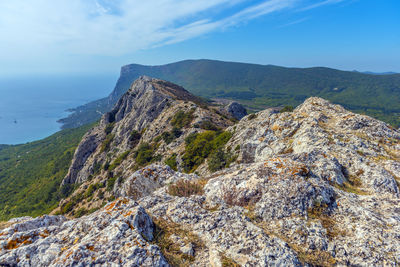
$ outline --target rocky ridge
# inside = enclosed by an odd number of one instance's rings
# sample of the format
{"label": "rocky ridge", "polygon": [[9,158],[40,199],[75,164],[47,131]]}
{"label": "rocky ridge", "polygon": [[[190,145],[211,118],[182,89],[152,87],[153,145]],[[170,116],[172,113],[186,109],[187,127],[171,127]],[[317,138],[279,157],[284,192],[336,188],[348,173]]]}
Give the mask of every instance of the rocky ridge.
{"label": "rocky ridge", "polygon": [[[185,141],[188,136],[210,130],[214,132],[232,125],[237,121],[234,116],[243,115],[244,109],[238,104],[226,109],[222,105],[213,106],[194,96],[181,87],[166,81],[143,76],[133,83],[130,90],[120,99],[112,110],[104,115],[99,123],[84,136],[76,151],[68,173],[62,184],[67,188],[78,187],[70,197],[60,202],[59,212],[72,215],[76,210],[81,209],[86,211],[93,210],[105,205],[106,199],[110,200],[119,194],[118,189],[121,183],[130,177],[132,173],[145,165],[155,162],[164,162],[172,157],[170,155],[180,155],[185,153]],[[175,157],[172,162],[179,171],[183,169],[181,157]],[[197,172],[208,173],[207,165],[201,162]],[[143,193],[140,187],[135,191]]]}
{"label": "rocky ridge", "polygon": [[[178,164],[177,172],[162,163],[153,163],[143,168],[128,168],[134,161],[126,160],[120,166],[124,173],[109,190],[117,199],[91,214],[75,219],[68,219],[63,216],[45,216],[37,218],[23,218],[10,221],[8,227],[0,232],[0,263],[12,265],[68,265],[111,264],[129,266],[141,264],[145,266],[290,266],[395,266],[400,264],[400,191],[400,132],[384,123],[366,116],[352,113],[321,98],[309,98],[292,112],[281,113],[271,109],[248,115],[234,125],[211,109],[202,108],[194,102],[173,99],[172,114],[164,115],[170,109],[164,109],[147,125],[140,142],[148,142],[160,134],[160,124],[171,130],[170,116],[186,106],[188,112],[196,105],[197,118],[184,131],[185,139],[194,131],[207,131],[200,128],[191,127],[208,116],[218,117],[214,124],[227,127],[224,131],[231,133],[222,151],[236,155],[234,161],[226,168],[213,172],[204,167],[209,159],[197,168],[198,174],[185,174]],[[124,136],[132,110],[123,116],[117,115],[127,108],[115,108],[115,122],[111,132],[115,135],[112,148],[128,148],[129,144]],[[112,179],[103,173],[89,172],[84,175],[78,192],[86,186],[88,191],[90,187]],[[163,143],[158,147],[166,153],[176,153],[177,161],[181,160],[185,145],[184,137],[179,137],[169,144]],[[102,120],[98,129],[88,133],[81,145],[96,131],[100,134],[113,122],[112,115],[108,114]],[[83,170],[97,160],[106,156],[98,146],[84,164]]]}

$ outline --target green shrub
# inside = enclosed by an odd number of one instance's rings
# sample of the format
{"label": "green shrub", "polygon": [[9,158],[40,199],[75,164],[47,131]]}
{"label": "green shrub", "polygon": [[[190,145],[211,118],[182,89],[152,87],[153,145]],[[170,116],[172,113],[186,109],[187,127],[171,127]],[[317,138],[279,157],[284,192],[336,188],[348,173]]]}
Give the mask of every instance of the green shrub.
{"label": "green shrub", "polygon": [[139,167],[140,166],[145,166],[153,162],[155,162],[161,160],[161,155],[155,155],[155,152],[159,145],[160,144],[155,143],[151,144],[151,145],[147,143],[142,143],[135,152],[134,155],[135,160]]}
{"label": "green shrub", "polygon": [[62,211],[62,214],[65,214],[71,211],[72,211],[72,210],[76,203],[75,203],[71,201],[67,203],[63,206],[61,213]]}
{"label": "green shrub", "polygon": [[99,174],[99,173],[101,169],[101,167],[102,167],[100,162],[95,162],[95,164],[93,166],[93,174],[95,175]]}
{"label": "green shrub", "polygon": [[107,135],[101,146],[101,151],[99,152],[104,152],[109,150],[110,148],[110,146],[115,136],[114,134],[110,134],[108,135]]}
{"label": "green shrub", "polygon": [[109,161],[106,161],[103,167],[103,170],[107,171],[109,169],[110,163]]}
{"label": "green shrub", "polygon": [[177,171],[177,161],[176,163],[177,154],[173,153],[165,162],[166,165],[170,166],[173,170]]}
{"label": "green shrub", "polygon": [[294,107],[289,105],[284,107],[280,110],[280,113],[287,112],[292,112],[294,109]]}
{"label": "green shrub", "polygon": [[230,132],[224,132],[206,131],[202,133],[195,133],[190,135],[185,139],[186,145],[185,149],[185,153],[182,158],[183,167],[184,171],[190,173],[196,170],[197,167],[202,164],[207,157],[213,152],[221,148],[228,142],[232,135]]}
{"label": "green shrub", "polygon": [[91,184],[88,188],[84,195],[84,198],[88,198],[94,195],[92,194],[98,189],[102,187],[103,186],[99,183],[95,183],[97,184]]}
{"label": "green shrub", "polygon": [[248,116],[248,120],[252,120],[256,118],[258,116],[254,113],[253,113]]}
{"label": "green shrub", "polygon": [[115,183],[118,178],[118,176],[116,176],[109,178],[107,181],[107,185],[106,190],[108,191],[112,191]]}
{"label": "green shrub", "polygon": [[135,130],[133,130],[130,135],[129,138],[129,142],[130,142],[132,146],[136,146],[139,142],[141,138],[142,135],[137,131]]}
{"label": "green shrub", "polygon": [[161,136],[161,137],[164,141],[166,144],[170,144],[172,141],[181,136],[182,132],[181,130],[176,127],[175,127],[170,131],[172,132],[163,132]]}
{"label": "green shrub", "polygon": [[74,213],[74,217],[78,218],[83,216],[87,214],[88,212],[89,211],[84,208],[81,208],[79,209]]}
{"label": "green shrub", "polygon": [[168,187],[168,192],[170,195],[182,197],[188,197],[192,195],[201,195],[204,193],[202,185],[194,181],[180,180],[173,184]]}
{"label": "green shrub", "polygon": [[135,154],[135,160],[138,165],[143,166],[151,162],[153,158],[153,148],[147,143],[142,143],[139,147]]}
{"label": "green shrub", "polygon": [[172,135],[170,132],[163,132],[161,136],[164,141],[166,144],[170,144],[174,139],[173,133]]}
{"label": "green shrub", "polygon": [[130,152],[130,150],[128,150],[123,153],[112,162],[110,166],[109,164],[108,170],[112,171],[113,170],[122,163],[122,161],[126,159]]}
{"label": "green shrub", "polygon": [[194,115],[195,109],[196,108],[192,108],[190,111],[186,112],[185,112],[181,110],[177,112],[174,116],[171,121],[171,125],[179,129],[186,127],[188,127],[193,120],[194,118],[193,113]]}
{"label": "green shrub", "polygon": [[198,127],[205,130],[209,130],[216,131],[220,129],[215,125],[215,124],[208,120],[204,121],[202,121],[199,125]]}
{"label": "green shrub", "polygon": [[113,123],[111,123],[107,124],[104,131],[105,131],[106,135],[109,135],[112,131],[115,125],[114,121]]}
{"label": "green shrub", "polygon": [[212,153],[211,154],[208,159],[208,169],[212,172],[213,172],[229,167],[230,163],[237,159],[230,153],[225,152],[223,148],[221,147],[220,147]]}
{"label": "green shrub", "polygon": [[60,194],[62,198],[65,198],[69,196],[76,188],[75,184],[65,184],[61,186],[60,190]]}

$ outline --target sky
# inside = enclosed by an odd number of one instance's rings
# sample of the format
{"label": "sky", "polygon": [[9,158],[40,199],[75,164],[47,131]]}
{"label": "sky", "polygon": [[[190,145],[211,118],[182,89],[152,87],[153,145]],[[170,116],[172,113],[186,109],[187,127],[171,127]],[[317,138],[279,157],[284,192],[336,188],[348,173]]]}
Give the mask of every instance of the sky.
{"label": "sky", "polygon": [[202,58],[293,67],[304,67],[323,66],[347,70],[383,72],[389,71],[400,72],[400,0],[196,0],[18,0],[0,0],[0,76],[71,73],[118,73],[122,65],[133,63],[152,65],[159,65],[187,59],[198,59]]}

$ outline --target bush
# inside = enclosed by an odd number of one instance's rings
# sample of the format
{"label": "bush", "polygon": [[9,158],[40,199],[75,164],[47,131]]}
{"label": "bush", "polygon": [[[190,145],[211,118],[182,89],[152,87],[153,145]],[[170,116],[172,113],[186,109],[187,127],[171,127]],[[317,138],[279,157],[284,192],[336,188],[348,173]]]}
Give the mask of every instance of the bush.
{"label": "bush", "polygon": [[79,209],[74,213],[74,217],[78,218],[83,216],[87,214],[88,212],[89,211],[84,208],[81,208]]}
{"label": "bush", "polygon": [[175,127],[170,131],[172,132],[163,132],[161,136],[164,141],[166,144],[170,144],[172,141],[181,136],[182,132],[181,130],[176,127]]}
{"label": "bush", "polygon": [[130,150],[128,150],[123,153],[112,162],[110,166],[109,164],[108,170],[112,171],[113,170],[122,163],[122,161],[126,159],[130,152]]}
{"label": "bush", "polygon": [[106,190],[108,191],[112,191],[115,183],[118,178],[117,176],[113,177],[112,177],[107,180],[107,185]]}
{"label": "bush", "polygon": [[194,181],[180,180],[174,184],[169,186],[168,188],[168,192],[170,195],[182,197],[188,197],[192,195],[201,195],[204,193],[203,188],[203,186]]}
{"label": "bush", "polygon": [[108,134],[102,144],[101,149],[100,153],[101,152],[104,152],[109,150],[111,144],[115,136],[114,134],[109,134],[109,136]]}
{"label": "bush", "polygon": [[252,120],[256,118],[258,116],[254,113],[253,113],[248,116],[248,120]]}
{"label": "bush", "polygon": [[206,158],[213,152],[224,146],[228,142],[232,135],[230,132],[224,132],[206,131],[201,134],[195,133],[188,136],[185,140],[186,144],[185,153],[182,158],[184,171],[189,173],[194,171],[199,165],[203,163]]}
{"label": "bush", "polygon": [[186,127],[188,127],[193,120],[194,118],[193,113],[194,115],[195,109],[196,108],[192,108],[191,110],[185,113],[185,112],[181,110],[177,112],[174,116],[171,121],[171,125],[179,129]]}
{"label": "bush", "polygon": [[177,154],[173,153],[165,162],[166,165],[170,166],[173,170],[177,171],[177,164],[176,160]]}
{"label": "bush", "polygon": [[68,212],[72,211],[72,210],[76,203],[75,203],[72,201],[71,201],[67,203],[61,208],[61,213],[64,214],[68,213]]}
{"label": "bush", "polygon": [[60,194],[62,198],[66,198],[67,197],[74,191],[76,187],[75,184],[65,184],[61,186],[60,190]]}
{"label": "bush", "polygon": [[138,131],[134,130],[133,130],[130,135],[129,137],[129,141],[132,146],[136,146],[139,142],[141,138],[141,134]]}
{"label": "bush", "polygon": [[294,107],[289,105],[284,107],[280,110],[280,113],[287,112],[292,112],[294,109]]}
{"label": "bush", "polygon": [[163,132],[161,136],[164,141],[166,144],[170,144],[174,139],[173,133],[172,135],[170,132]]}
{"label": "bush", "polygon": [[103,186],[99,183],[95,183],[97,184],[91,184],[88,188],[84,195],[84,198],[88,198],[94,195],[92,194],[98,189],[102,187]]}
{"label": "bush", "polygon": [[213,172],[229,167],[230,163],[232,163],[236,158],[231,153],[227,153],[220,147],[209,156],[208,163],[208,169],[212,172]]}
{"label": "bush", "polygon": [[219,130],[219,129],[215,124],[210,121],[206,120],[207,121],[203,121],[199,124],[199,128],[206,130],[210,130],[215,131]]}
{"label": "bush", "polygon": [[135,160],[138,165],[141,166],[147,165],[149,163],[153,160],[153,154],[154,152],[152,147],[147,143],[142,143],[139,147],[137,151],[135,153]]}
{"label": "bush", "polygon": [[253,205],[259,201],[262,195],[260,191],[256,191],[253,195],[249,196],[244,195],[245,190],[243,189],[239,189],[238,190],[236,186],[231,187],[233,188],[229,188],[223,187],[222,189],[224,202],[232,206],[239,206],[244,207],[248,206]]}
{"label": "bush", "polygon": [[115,123],[110,123],[108,124],[107,124],[104,131],[105,131],[106,135],[109,135],[112,131],[115,125]]}

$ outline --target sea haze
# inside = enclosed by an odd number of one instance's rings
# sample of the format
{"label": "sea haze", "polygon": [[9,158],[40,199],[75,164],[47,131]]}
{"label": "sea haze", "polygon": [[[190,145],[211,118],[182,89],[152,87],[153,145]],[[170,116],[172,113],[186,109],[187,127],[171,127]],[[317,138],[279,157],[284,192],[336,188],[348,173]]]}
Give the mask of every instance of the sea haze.
{"label": "sea haze", "polygon": [[50,135],[60,130],[60,124],[55,121],[68,115],[66,110],[106,96],[112,91],[117,79],[117,75],[102,75],[68,75],[24,77],[0,78],[0,144],[17,144],[29,142],[41,139]]}

